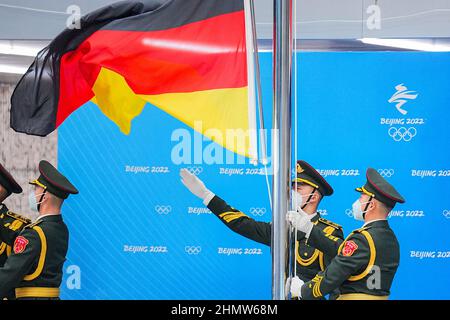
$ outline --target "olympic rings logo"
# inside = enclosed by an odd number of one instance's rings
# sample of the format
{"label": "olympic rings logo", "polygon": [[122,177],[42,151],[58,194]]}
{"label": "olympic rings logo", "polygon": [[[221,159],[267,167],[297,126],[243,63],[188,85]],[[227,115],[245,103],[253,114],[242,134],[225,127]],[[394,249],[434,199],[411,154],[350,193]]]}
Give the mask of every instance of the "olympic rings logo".
{"label": "olympic rings logo", "polygon": [[351,209],[347,209],[346,208],[345,213],[348,217],[353,217],[354,215],[353,214],[353,210]]}
{"label": "olympic rings logo", "polygon": [[380,175],[385,178],[389,178],[393,176],[395,172],[393,169],[379,169],[377,170]]}
{"label": "olympic rings logo", "polygon": [[159,214],[163,214],[166,215],[170,213],[172,211],[172,207],[169,205],[157,205],[154,207],[155,211]]}
{"label": "olympic rings logo", "polygon": [[192,174],[197,176],[198,175],[202,173],[203,172],[203,168],[201,167],[191,166],[193,167],[187,167],[186,169]]}
{"label": "olympic rings logo", "polygon": [[198,255],[201,251],[201,247],[199,246],[185,246],[185,252],[190,255]]}
{"label": "olympic rings logo", "polygon": [[266,208],[258,208],[253,207],[251,208],[250,209],[250,213],[255,216],[261,216],[265,214],[266,212]]}
{"label": "olympic rings logo", "polygon": [[443,213],[444,217],[448,219],[450,219],[450,210],[444,210]]}
{"label": "olympic rings logo", "polygon": [[397,128],[395,127],[391,127],[388,131],[389,136],[393,138],[393,140],[397,142],[402,141],[408,142],[412,140],[412,138],[416,136],[417,134],[417,130],[415,127],[411,127],[407,129],[404,127]]}

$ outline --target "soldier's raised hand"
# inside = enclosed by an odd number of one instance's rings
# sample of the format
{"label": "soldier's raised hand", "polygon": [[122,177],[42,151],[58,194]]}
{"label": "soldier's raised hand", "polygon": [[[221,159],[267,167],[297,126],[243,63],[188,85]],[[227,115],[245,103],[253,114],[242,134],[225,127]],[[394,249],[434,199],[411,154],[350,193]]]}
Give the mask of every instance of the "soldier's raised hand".
{"label": "soldier's raised hand", "polygon": [[192,174],[186,169],[181,169],[180,172],[181,181],[186,188],[192,193],[201,199],[206,206],[212,199],[215,195],[210,190],[206,188],[205,184],[196,176]]}

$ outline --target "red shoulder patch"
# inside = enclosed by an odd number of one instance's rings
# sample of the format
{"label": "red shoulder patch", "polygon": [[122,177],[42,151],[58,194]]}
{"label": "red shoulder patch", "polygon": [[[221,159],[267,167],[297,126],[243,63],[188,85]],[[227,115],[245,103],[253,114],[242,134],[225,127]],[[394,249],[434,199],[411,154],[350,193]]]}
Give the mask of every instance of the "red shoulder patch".
{"label": "red shoulder patch", "polygon": [[354,252],[358,249],[358,246],[354,241],[350,240],[351,241],[346,241],[346,242],[342,251],[342,255],[345,256],[352,256]]}
{"label": "red shoulder patch", "polygon": [[19,254],[23,252],[26,248],[29,242],[26,238],[22,236],[18,236],[15,241],[13,247],[14,252],[15,254]]}

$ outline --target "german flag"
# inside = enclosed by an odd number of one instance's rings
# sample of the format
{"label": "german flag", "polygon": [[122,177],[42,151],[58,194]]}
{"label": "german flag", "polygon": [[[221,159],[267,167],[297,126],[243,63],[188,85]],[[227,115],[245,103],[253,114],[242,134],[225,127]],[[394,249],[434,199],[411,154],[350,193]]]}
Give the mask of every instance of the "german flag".
{"label": "german flag", "polygon": [[[147,102],[161,109],[193,128],[196,121],[201,121],[202,133],[228,149],[249,157],[256,158],[256,134],[251,134],[256,125],[253,82],[248,74],[252,72],[253,64],[249,38],[249,22],[244,9],[248,0],[151,0],[147,1],[121,1],[92,12],[81,19],[81,30],[66,29],[45,48],[38,55],[15,89],[11,102],[11,127],[16,131],[33,135],[46,136],[57,128],[70,114],[89,101],[93,101],[109,119],[113,121],[125,135],[130,133],[132,120],[140,114]],[[226,139],[226,129],[239,129],[245,136],[245,149]],[[217,129],[221,132],[222,136],[218,138]]]}

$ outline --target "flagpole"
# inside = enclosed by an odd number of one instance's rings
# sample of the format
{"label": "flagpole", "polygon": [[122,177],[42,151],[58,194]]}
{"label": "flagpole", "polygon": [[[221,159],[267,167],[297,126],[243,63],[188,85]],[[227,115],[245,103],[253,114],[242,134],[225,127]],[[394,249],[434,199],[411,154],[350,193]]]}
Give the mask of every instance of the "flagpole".
{"label": "flagpole", "polygon": [[273,126],[275,133],[272,139],[272,149],[274,173],[273,177],[272,240],[272,299],[277,300],[286,300],[285,284],[288,267],[287,252],[288,227],[284,216],[288,210],[290,201],[290,176],[291,154],[291,84],[292,62],[292,0],[274,0],[274,79],[273,87],[274,93],[273,116]]}

